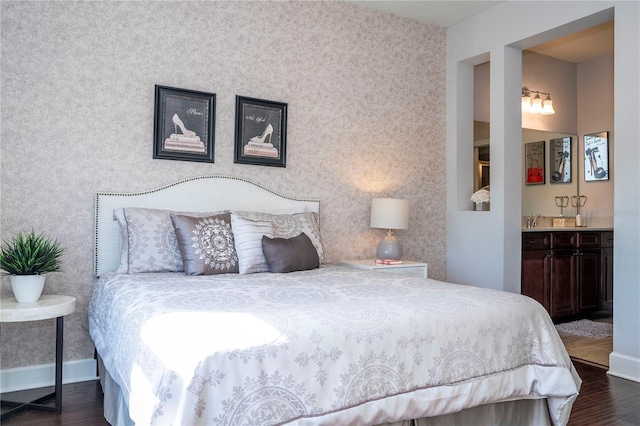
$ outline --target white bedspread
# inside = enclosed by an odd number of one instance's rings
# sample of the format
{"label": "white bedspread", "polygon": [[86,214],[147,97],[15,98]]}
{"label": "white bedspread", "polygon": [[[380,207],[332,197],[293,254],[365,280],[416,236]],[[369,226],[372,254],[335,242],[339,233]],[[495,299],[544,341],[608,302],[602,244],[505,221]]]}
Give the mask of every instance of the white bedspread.
{"label": "white bedspread", "polygon": [[422,278],[329,266],[317,270],[284,274],[223,275],[204,277],[186,276],[180,273],[122,275],[109,273],[100,279],[89,307],[90,333],[109,373],[121,387],[132,418],[137,424],[231,425],[296,423],[301,424],[371,424],[444,414],[477,405],[524,398],[547,397],[552,423],[566,424],[581,382],[546,311],[533,299],[509,293],[450,284]]}

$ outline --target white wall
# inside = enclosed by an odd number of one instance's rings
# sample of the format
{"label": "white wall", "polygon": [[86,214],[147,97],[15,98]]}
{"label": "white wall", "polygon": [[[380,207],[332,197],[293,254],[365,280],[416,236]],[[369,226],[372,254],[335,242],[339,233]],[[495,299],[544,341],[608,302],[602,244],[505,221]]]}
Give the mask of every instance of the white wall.
{"label": "white wall", "polygon": [[[552,115],[546,115],[526,113],[522,113],[522,127],[528,129],[545,130],[568,134],[576,134],[577,124],[577,99],[576,64],[536,53],[524,52],[522,58],[522,86],[532,90],[550,93],[556,113]],[[540,98],[545,99],[544,95]]]}
{"label": "white wall", "polygon": [[[522,147],[507,142],[521,138],[520,94],[522,74],[520,50],[602,23],[615,18],[614,127],[617,142],[614,152],[615,171],[614,238],[614,351],[610,357],[610,373],[640,381],[640,253],[640,152],[638,139],[640,134],[640,81],[640,2],[545,2],[524,1],[502,3],[482,14],[453,26],[447,31],[447,277],[450,281],[520,292],[521,232],[520,210],[521,190],[520,183]],[[490,212],[471,212],[460,209],[463,200],[471,195],[467,174],[461,167],[471,146],[472,105],[465,105],[462,94],[469,92],[473,75],[467,68],[487,55],[491,58],[491,180],[492,196]]]}
{"label": "white wall", "polygon": [[[593,224],[604,225],[613,223],[614,195],[614,188],[617,175],[615,164],[614,99],[614,57],[613,55],[597,58],[578,65],[578,116],[579,152],[578,157],[580,172],[579,176],[580,194],[587,196],[587,203],[581,213],[588,225]],[[609,180],[603,181],[584,182],[584,160],[585,156],[583,138],[585,134],[602,132],[609,131]]]}

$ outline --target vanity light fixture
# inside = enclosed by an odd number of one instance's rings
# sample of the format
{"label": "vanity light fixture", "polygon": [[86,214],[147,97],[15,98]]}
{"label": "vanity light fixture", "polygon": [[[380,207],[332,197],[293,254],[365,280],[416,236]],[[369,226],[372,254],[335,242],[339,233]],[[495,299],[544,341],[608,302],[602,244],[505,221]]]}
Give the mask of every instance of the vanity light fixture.
{"label": "vanity light fixture", "polygon": [[[553,102],[551,98],[550,93],[531,90],[523,86],[522,91],[522,96],[521,100],[522,106],[522,112],[537,113],[543,115],[548,115],[555,114],[555,111],[553,107]],[[543,102],[540,95],[546,95],[546,98]],[[536,95],[532,98],[532,94]]]}

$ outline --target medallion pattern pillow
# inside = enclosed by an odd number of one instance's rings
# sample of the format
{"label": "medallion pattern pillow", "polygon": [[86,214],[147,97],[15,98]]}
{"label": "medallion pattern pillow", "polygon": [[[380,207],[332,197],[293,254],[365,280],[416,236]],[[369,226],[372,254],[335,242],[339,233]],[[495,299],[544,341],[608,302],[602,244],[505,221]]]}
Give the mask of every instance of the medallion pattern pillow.
{"label": "medallion pattern pillow", "polygon": [[165,272],[178,272],[183,271],[183,263],[170,216],[171,213],[193,216],[195,217],[216,215],[223,212],[211,212],[195,213],[177,212],[168,210],[141,208],[123,208],[114,210],[114,216],[120,226],[122,243],[120,263],[117,272],[122,273]]}
{"label": "medallion pattern pillow", "polygon": [[217,215],[205,217],[195,217],[182,215],[170,214],[178,245],[182,258],[185,275],[209,275],[227,273],[238,273],[239,269],[229,212]]}
{"label": "medallion pattern pillow", "polygon": [[308,236],[317,252],[320,263],[323,263],[323,249],[320,234],[318,213],[312,212],[308,212],[293,214],[273,214],[257,212],[237,211],[232,212],[240,218],[254,221],[259,220],[264,220],[271,221],[273,228],[273,234],[274,238],[292,238],[304,233]]}
{"label": "medallion pattern pillow", "polygon": [[182,261],[168,211],[138,208],[125,208],[124,213],[127,230],[128,251],[127,255],[128,273],[155,272],[173,272],[183,270]]}

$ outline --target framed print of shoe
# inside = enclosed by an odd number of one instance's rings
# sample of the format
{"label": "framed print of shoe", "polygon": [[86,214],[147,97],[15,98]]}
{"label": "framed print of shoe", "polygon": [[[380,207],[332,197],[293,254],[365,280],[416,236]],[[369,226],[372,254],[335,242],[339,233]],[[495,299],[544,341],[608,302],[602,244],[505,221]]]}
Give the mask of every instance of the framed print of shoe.
{"label": "framed print of shoe", "polygon": [[608,144],[608,139],[609,135],[607,131],[584,135],[584,176],[585,182],[604,181],[609,180]]}
{"label": "framed print of shoe", "polygon": [[286,103],[262,100],[240,96],[236,96],[236,110],[235,143],[234,163],[282,167],[286,167],[286,137],[287,107]]}
{"label": "framed print of shoe", "polygon": [[215,110],[215,94],[155,85],[155,94],[154,152],[153,159],[165,159],[204,162],[214,162]]}

